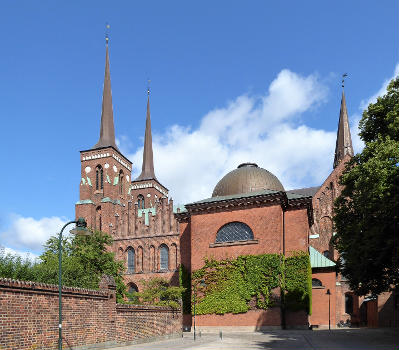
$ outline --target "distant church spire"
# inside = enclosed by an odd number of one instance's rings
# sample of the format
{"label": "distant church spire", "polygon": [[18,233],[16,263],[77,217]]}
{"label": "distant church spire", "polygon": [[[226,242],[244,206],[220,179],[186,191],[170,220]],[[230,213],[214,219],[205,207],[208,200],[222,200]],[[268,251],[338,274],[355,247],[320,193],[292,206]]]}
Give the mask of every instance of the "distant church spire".
{"label": "distant church spire", "polygon": [[143,156],[142,171],[139,177],[135,181],[154,179],[157,180],[155,176],[154,169],[153,157],[152,140],[151,124],[150,113],[150,89],[148,85],[147,93],[148,97],[147,98],[147,106],[146,125],[145,132],[144,147]]}
{"label": "distant church spire", "polygon": [[[109,38],[107,33],[106,36],[106,53],[105,72],[103,90],[102,110],[100,132],[100,137],[98,143],[92,148],[96,148],[112,146],[117,150],[119,150],[116,145],[115,140],[114,122],[113,115],[112,95],[111,88],[108,45]],[[106,27],[109,28],[109,26]]]}
{"label": "distant church spire", "polygon": [[342,85],[342,95],[340,113],[338,127],[336,145],[334,161],[334,169],[347,154],[353,157],[354,153],[352,143],[350,130],[347,110],[344,89],[344,79],[347,75],[346,72],[343,76]]}

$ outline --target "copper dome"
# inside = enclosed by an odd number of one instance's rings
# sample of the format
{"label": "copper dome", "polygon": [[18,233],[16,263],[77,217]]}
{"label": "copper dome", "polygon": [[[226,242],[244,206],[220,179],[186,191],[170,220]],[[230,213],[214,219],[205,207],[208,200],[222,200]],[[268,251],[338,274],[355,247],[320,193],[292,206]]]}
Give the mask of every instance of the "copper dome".
{"label": "copper dome", "polygon": [[212,194],[212,197],[231,195],[266,190],[285,191],[283,186],[275,175],[263,168],[259,168],[257,164],[253,163],[243,163],[238,166],[238,168],[225,175],[216,185]]}

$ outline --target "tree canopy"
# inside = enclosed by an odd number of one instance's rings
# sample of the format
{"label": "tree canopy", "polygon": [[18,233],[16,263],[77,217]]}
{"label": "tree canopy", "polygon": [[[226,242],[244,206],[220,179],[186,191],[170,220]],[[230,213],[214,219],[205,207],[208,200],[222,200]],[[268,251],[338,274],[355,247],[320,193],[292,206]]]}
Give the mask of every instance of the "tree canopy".
{"label": "tree canopy", "polygon": [[359,295],[373,294],[377,295],[384,291],[388,291],[398,285],[399,277],[398,261],[399,257],[398,240],[393,236],[398,230],[399,174],[399,76],[390,83],[384,96],[378,97],[376,102],[369,105],[365,111],[359,124],[360,131],[359,135],[365,144],[363,151],[355,156],[348,162],[339,182],[342,186],[342,192],[335,202],[334,209],[335,213],[334,220],[336,232],[334,239],[334,244],[341,257],[340,265],[341,271],[348,279],[351,288]]}
{"label": "tree canopy", "polygon": [[155,277],[148,280],[143,280],[143,290],[140,292],[136,292],[130,293],[134,303],[155,305],[162,306],[168,306],[176,309],[181,307],[181,300],[182,294],[186,289],[183,287],[172,286],[163,278]]}
{"label": "tree canopy", "polygon": [[[115,280],[117,289],[117,301],[122,302],[126,293],[126,287],[123,282],[122,274],[124,270],[123,263],[115,260],[114,254],[106,249],[112,242],[112,238],[108,234],[98,231],[94,231],[92,235],[86,236],[78,236],[72,235],[63,239],[62,246],[62,284],[68,286],[93,289],[97,289],[102,275],[105,274],[113,276]],[[0,255],[0,277],[34,281],[45,283],[58,284],[58,248],[59,238],[54,236],[49,239],[44,246],[45,250],[36,262],[28,260],[23,261],[20,257],[11,255]]]}

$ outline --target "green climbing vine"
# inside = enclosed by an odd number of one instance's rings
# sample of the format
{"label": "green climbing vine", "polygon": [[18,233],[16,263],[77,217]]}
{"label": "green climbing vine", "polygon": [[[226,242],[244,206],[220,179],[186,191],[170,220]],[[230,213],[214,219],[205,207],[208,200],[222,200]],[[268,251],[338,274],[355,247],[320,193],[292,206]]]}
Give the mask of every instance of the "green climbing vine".
{"label": "green climbing vine", "polygon": [[[205,314],[244,313],[251,309],[266,309],[274,306],[280,297],[279,291],[274,290],[280,287],[284,292],[287,310],[295,311],[303,309],[310,313],[311,293],[311,273],[309,255],[302,252],[298,252],[287,258],[278,254],[244,255],[234,259],[227,259],[219,261],[212,259],[206,259],[202,268],[193,272],[191,278],[191,292],[188,286],[190,278],[185,276],[182,267],[180,275],[181,284],[188,292],[183,297],[183,311],[190,314],[191,306],[194,301],[194,291],[196,295],[196,314]],[[190,304],[190,295],[192,295]]]}
{"label": "green climbing vine", "polygon": [[306,254],[297,252],[292,256],[285,259],[285,292],[286,290],[285,298],[286,308],[291,311],[306,310],[310,315],[312,310],[311,311],[312,282],[311,269],[309,256]]}

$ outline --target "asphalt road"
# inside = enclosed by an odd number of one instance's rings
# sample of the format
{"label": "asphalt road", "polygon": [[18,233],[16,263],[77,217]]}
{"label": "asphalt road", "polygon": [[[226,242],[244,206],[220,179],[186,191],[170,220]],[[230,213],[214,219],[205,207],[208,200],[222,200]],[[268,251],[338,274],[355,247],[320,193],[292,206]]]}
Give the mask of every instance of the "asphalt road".
{"label": "asphalt road", "polygon": [[163,349],[179,350],[256,350],[264,349],[297,350],[399,350],[399,333],[398,329],[341,329],[332,331],[324,330],[312,331],[292,330],[250,333],[223,333],[221,340],[219,334],[203,334],[194,341],[192,333],[184,333],[183,338],[178,338],[155,342],[112,348],[114,350],[165,350]]}

